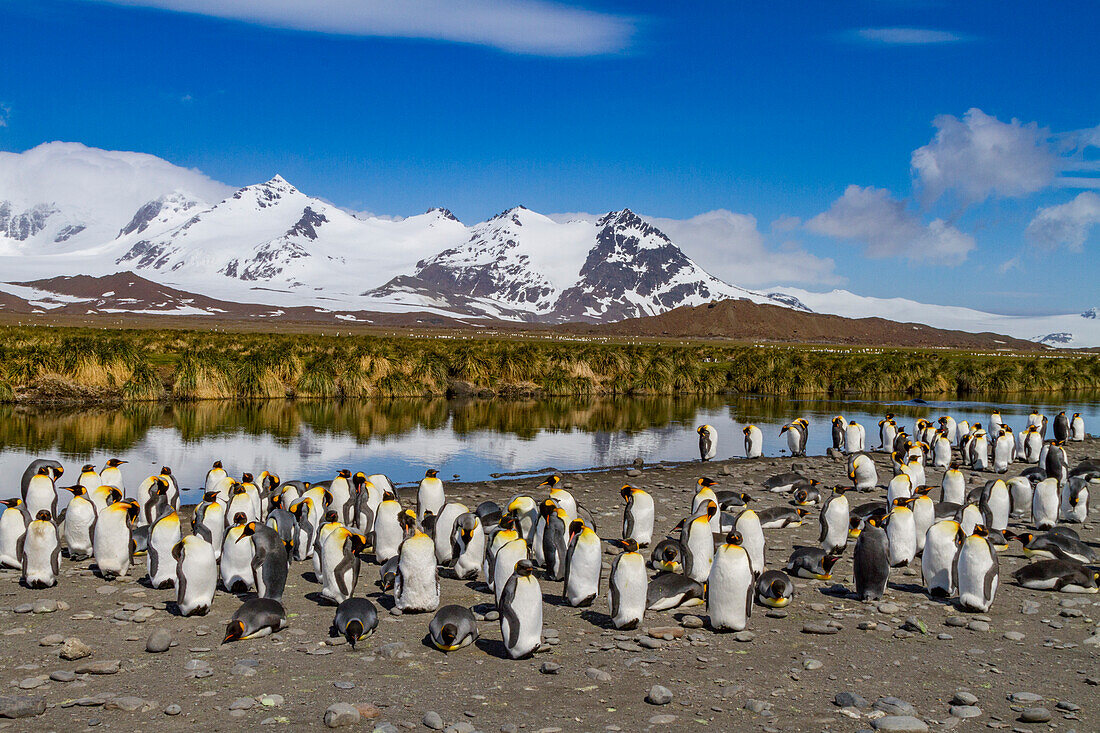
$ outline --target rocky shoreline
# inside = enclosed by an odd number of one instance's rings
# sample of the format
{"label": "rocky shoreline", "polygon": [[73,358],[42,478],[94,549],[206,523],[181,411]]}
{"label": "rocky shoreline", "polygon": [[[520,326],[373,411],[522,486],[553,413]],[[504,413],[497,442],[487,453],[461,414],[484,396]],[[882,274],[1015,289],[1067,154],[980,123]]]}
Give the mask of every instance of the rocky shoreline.
{"label": "rocky shoreline", "polygon": [[[64,560],[58,587],[38,592],[19,586],[17,570],[0,570],[0,660],[7,671],[7,689],[0,697],[0,728],[50,730],[196,729],[224,731],[263,726],[276,730],[349,726],[361,730],[543,731],[736,730],[788,731],[927,730],[1097,730],[1100,726],[1100,596],[1026,590],[1014,584],[1011,573],[1028,562],[1016,542],[1000,556],[1001,587],[989,614],[964,614],[949,602],[928,598],[921,589],[919,566],[892,571],[888,593],[881,603],[861,603],[852,598],[850,547],[827,582],[795,579],[795,599],[786,610],[755,608],[746,631],[719,636],[705,627],[705,606],[647,614],[641,629],[627,632],[612,629],[607,616],[606,567],[600,596],[590,609],[573,609],[560,600],[561,584],[544,581],[545,648],[528,661],[504,659],[496,613],[483,583],[442,578],[442,601],[474,607],[482,637],[474,646],[446,655],[423,643],[431,614],[393,616],[389,596],[379,597],[377,566],[365,565],[357,589],[380,607],[378,632],[354,648],[328,635],[334,608],[320,604],[309,563],[294,563],[284,600],[289,628],[268,638],[221,645],[222,631],[240,600],[220,591],[208,617],[182,618],[168,612],[175,593],[142,585],[144,558],[130,576],[108,584],[91,573],[90,563]],[[748,491],[757,501],[753,508],[782,505],[788,498],[763,491],[761,481],[796,464],[827,485],[848,484],[844,462],[818,456],[654,465],[566,474],[566,487],[594,514],[602,537],[616,536],[621,526],[623,483],[647,490],[656,500],[657,532],[667,532],[688,512],[698,476],[712,476],[725,488]],[[488,498],[502,503],[516,493],[540,494],[534,479],[447,484],[447,495],[473,505]],[[781,568],[794,546],[817,544],[816,511],[801,527],[766,531],[768,568]],[[1070,462],[1100,454],[1100,439],[1069,445]],[[1078,531],[1095,548],[1100,540],[1096,515]],[[881,478],[890,475],[887,456],[875,454]],[[929,468],[928,483],[938,485],[942,473]],[[986,481],[990,474],[972,474],[972,485]]]}

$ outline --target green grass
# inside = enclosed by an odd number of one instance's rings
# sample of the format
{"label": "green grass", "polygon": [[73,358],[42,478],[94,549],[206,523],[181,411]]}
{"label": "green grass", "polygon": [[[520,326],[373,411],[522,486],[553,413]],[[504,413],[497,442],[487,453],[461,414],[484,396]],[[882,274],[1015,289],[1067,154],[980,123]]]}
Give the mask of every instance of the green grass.
{"label": "green grass", "polygon": [[747,393],[786,396],[821,396],[907,394],[914,396],[964,396],[994,393],[1050,393],[1100,388],[1100,356],[1092,354],[972,353],[958,351],[696,343],[618,343],[577,339],[461,338],[244,333],[173,330],[109,330],[0,326],[0,402],[41,399],[41,385],[64,383],[75,395],[85,388],[92,399],[131,402],[156,401],[310,399],[437,396],[469,393],[535,397]]}

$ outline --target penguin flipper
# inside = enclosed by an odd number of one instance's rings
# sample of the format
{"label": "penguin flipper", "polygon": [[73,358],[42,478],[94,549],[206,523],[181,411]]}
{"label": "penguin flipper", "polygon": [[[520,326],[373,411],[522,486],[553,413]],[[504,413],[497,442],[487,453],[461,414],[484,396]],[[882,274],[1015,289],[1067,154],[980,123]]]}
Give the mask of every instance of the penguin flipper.
{"label": "penguin flipper", "polygon": [[23,567],[24,574],[26,570],[24,561],[25,559],[24,549],[26,533],[25,533],[19,537],[16,543],[15,554],[16,559]]}
{"label": "penguin flipper", "polygon": [[502,592],[499,606],[502,619],[507,620],[509,628],[508,638],[505,645],[511,650],[517,644],[520,631],[520,621],[513,608],[513,602],[515,594],[517,580],[517,576],[513,575],[506,584]]}
{"label": "penguin flipper", "polygon": [[999,573],[999,562],[996,553],[987,540],[987,545],[990,555],[991,562],[983,580],[984,598],[988,599],[992,598],[993,584],[998,579]]}
{"label": "penguin flipper", "polygon": [[746,619],[751,617],[754,600],[755,581],[747,586],[746,601]]}

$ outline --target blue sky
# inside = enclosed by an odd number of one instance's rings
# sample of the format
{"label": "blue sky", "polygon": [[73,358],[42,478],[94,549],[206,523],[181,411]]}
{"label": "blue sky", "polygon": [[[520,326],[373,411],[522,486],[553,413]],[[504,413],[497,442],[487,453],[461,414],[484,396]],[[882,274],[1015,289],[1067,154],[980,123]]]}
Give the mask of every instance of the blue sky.
{"label": "blue sky", "polygon": [[1100,305],[1100,195],[1100,91],[1095,36],[1100,10],[1094,3],[864,1],[860,2],[543,2],[535,0],[471,0],[462,6],[445,0],[268,0],[256,16],[241,15],[232,0],[0,1],[0,150],[21,151],[53,139],[151,153],[238,186],[281,174],[304,191],[350,208],[403,216],[441,205],[472,223],[519,203],[541,212],[601,212],[626,206],[657,218],[686,219],[717,210],[754,217],[755,229],[714,230],[690,252],[723,278],[750,285],[793,283],[814,291],[839,286],[867,295],[894,295],[1008,312],[1052,312]]}

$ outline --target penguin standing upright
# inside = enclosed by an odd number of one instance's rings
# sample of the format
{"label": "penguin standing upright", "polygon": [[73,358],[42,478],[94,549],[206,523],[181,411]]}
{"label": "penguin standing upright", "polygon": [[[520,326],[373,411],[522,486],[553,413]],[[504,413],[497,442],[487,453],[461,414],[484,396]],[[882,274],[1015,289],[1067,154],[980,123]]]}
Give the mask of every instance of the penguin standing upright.
{"label": "penguin standing upright", "polygon": [[1060,485],[1065,482],[1068,477],[1068,473],[1069,467],[1067,455],[1063,445],[1055,442],[1048,445],[1048,450],[1043,465],[1048,477],[1056,478]]}
{"label": "penguin standing upright", "polygon": [[238,609],[227,626],[226,634],[222,644],[245,639],[251,639],[267,636],[286,627],[286,612],[281,603],[269,599],[256,598],[245,601]]}
{"label": "penguin standing upright", "polygon": [[984,526],[980,525],[975,528],[975,532],[964,540],[959,549],[955,564],[956,581],[958,590],[958,605],[964,610],[985,613],[993,603],[999,580],[999,566],[997,554],[987,539],[988,533]]}
{"label": "penguin standing upright", "polygon": [[883,521],[888,541],[888,555],[891,568],[909,566],[916,554],[916,527],[912,511],[906,505],[907,500],[900,498],[895,501],[890,512]]}
{"label": "penguin standing upright", "polygon": [[434,543],[431,538],[409,522],[407,531],[408,535],[400,546],[398,568],[394,589],[395,607],[406,613],[435,611],[439,604],[439,586]]}
{"label": "penguin standing upright", "polygon": [[843,451],[845,446],[845,431],[847,424],[843,416],[838,415],[833,418],[831,422],[831,427],[832,449],[839,451]]}
{"label": "penguin standing upright", "polygon": [[1043,450],[1043,440],[1037,428],[1031,426],[1021,432],[1022,438],[1022,458],[1024,462],[1032,464],[1039,463],[1041,454]]}
{"label": "penguin standing upright", "polygon": [[438,469],[430,469],[425,472],[425,476],[420,482],[417,494],[417,520],[423,520],[425,513],[430,511],[434,515],[438,515],[446,500],[442,481],[438,477]]}
{"label": "penguin standing upright", "polygon": [[117,488],[125,497],[125,485],[120,466],[128,462],[123,460],[112,458],[107,461],[104,467],[100,472],[100,478],[103,484]]}
{"label": "penguin standing upright", "polygon": [[[366,538],[341,524],[327,534],[321,542],[320,552],[321,576],[322,583],[321,596],[337,604],[352,596],[359,577],[361,562],[358,556],[366,547]],[[435,572],[434,553],[434,545],[426,535],[421,534],[422,540],[421,545],[426,544],[431,552],[431,569]]]}
{"label": "penguin standing upright", "polygon": [[501,517],[496,532],[491,536],[491,540],[486,548],[483,569],[486,583],[494,593],[494,599],[500,596],[495,586],[494,581],[496,567],[495,556],[502,548],[514,540],[522,539],[514,515],[508,514]]}
{"label": "penguin standing upright", "polygon": [[714,546],[713,535],[711,527],[711,519],[718,511],[716,503],[712,501],[707,503],[705,512],[686,520],[682,532],[681,543],[684,550],[684,571],[688,577],[700,583],[704,582],[709,575],[711,564],[713,560]]}
{"label": "penguin standing upright", "polygon": [[1075,413],[1070,423],[1070,435],[1069,440],[1076,442],[1084,441],[1086,436],[1083,417],[1079,413]]}
{"label": "penguin standing upright", "polygon": [[987,483],[983,488],[980,498],[980,505],[988,519],[988,528],[1002,533],[1007,528],[1011,512],[1011,496],[1007,485],[1001,478]]}
{"label": "penguin standing upright", "polygon": [[152,524],[150,531],[147,553],[147,568],[149,580],[153,588],[163,588],[171,586],[176,581],[176,570],[175,563],[171,560],[173,548],[182,538],[179,516],[174,510],[163,515]]}
{"label": "penguin standing upright", "polygon": [[[64,469],[58,461],[50,459],[35,459],[28,464],[21,477],[20,490],[20,498],[26,503],[29,486],[33,477],[41,473],[42,469],[46,469],[45,473],[54,482],[64,473]],[[33,520],[28,518],[28,522]]]}
{"label": "penguin standing upright", "polygon": [[916,550],[918,555],[923,552],[927,531],[936,521],[934,502],[927,495],[928,486],[924,488],[925,493],[920,493],[906,502],[913,514],[916,538]]}
{"label": "penguin standing upright", "polygon": [[744,437],[745,457],[750,459],[755,458],[760,458],[763,454],[763,433],[756,425],[748,425],[743,430]]}
{"label": "penguin standing upright", "polygon": [[379,506],[383,498],[383,492],[361,472],[357,472],[353,478],[353,482],[356,488],[355,511],[354,525],[362,534],[370,536],[373,532],[373,523]]}
{"label": "penguin standing upright", "polygon": [[855,546],[853,572],[857,598],[862,601],[880,600],[884,594],[889,577],[890,566],[887,533],[878,526],[878,521],[872,518],[865,521]]}
{"label": "penguin standing upright", "polygon": [[877,469],[873,460],[866,454],[854,454],[849,463],[849,477],[853,482],[853,487],[860,491],[868,491],[874,489],[878,483]]}
{"label": "penguin standing upright", "polygon": [[608,583],[609,587],[609,605],[612,624],[618,629],[633,629],[642,621],[647,601],[648,581],[644,559],[638,551],[637,543],[629,538],[615,543],[624,550],[613,559]]}
{"label": "penguin standing upright", "polygon": [[278,531],[266,525],[254,521],[245,525],[238,541],[251,540],[253,547],[253,558],[251,564],[254,571],[255,584],[258,597],[270,599],[281,602],[287,580],[289,565],[289,558],[286,546]]}
{"label": "penguin standing upright", "polygon": [[1070,477],[1063,485],[1060,490],[1059,519],[1064,522],[1080,524],[1085,523],[1088,517],[1089,499],[1088,481],[1080,477]]}
{"label": "penguin standing upright", "polygon": [[220,560],[225,528],[225,506],[218,498],[217,491],[208,491],[203,495],[203,500],[196,508],[192,518],[192,531],[210,543],[214,549],[215,559]]}
{"label": "penguin standing upright", "polygon": [[573,607],[589,606],[598,593],[603,551],[601,541],[594,531],[585,524],[583,520],[577,519],[570,524],[570,542],[565,564],[563,595],[566,601]]}
{"label": "penguin standing upright", "polygon": [[549,500],[543,504],[543,519],[545,526],[542,539],[543,543],[543,556],[545,560],[546,578],[552,581],[562,580],[564,576],[568,547],[569,517],[565,511]]}
{"label": "penguin standing upright", "polygon": [[741,543],[741,534],[735,530],[727,536],[725,543],[717,549],[706,587],[707,610],[711,627],[716,631],[740,631],[744,629],[751,614],[756,575],[760,572],[754,567],[749,554]]}
{"label": "penguin standing upright", "polygon": [[255,574],[252,564],[254,556],[254,549],[251,542],[243,541],[245,528],[248,523],[245,513],[239,511],[232,520],[232,524],[224,534],[219,568],[222,584],[226,591],[234,593],[251,591],[255,589]]}
{"label": "penguin standing upright", "polygon": [[395,494],[390,492],[386,492],[382,501],[379,505],[374,524],[374,549],[377,562],[381,565],[398,554],[401,542],[404,537],[404,531],[399,520],[402,510]]}
{"label": "penguin standing upright", "polygon": [[973,436],[969,446],[970,465],[977,471],[986,471],[989,467],[989,443],[987,433],[979,429]]}
{"label": "penguin standing upright", "polygon": [[1031,482],[1024,476],[1011,477],[1007,482],[1011,508],[1010,517],[1019,519],[1027,516],[1030,512],[1033,491]]}
{"label": "penguin standing upright", "polygon": [[352,476],[350,470],[341,468],[329,484],[328,490],[332,497],[329,509],[335,509],[341,522],[349,525],[354,523],[355,504],[351,480]]}
{"label": "penguin standing upright", "polygon": [[1070,424],[1069,419],[1066,415],[1065,411],[1060,411],[1054,420],[1053,427],[1053,436],[1055,441],[1062,442],[1069,440],[1070,436]]}
{"label": "penguin standing upright", "polygon": [[822,506],[820,517],[821,530],[818,541],[824,551],[829,554],[840,554],[846,546],[847,542],[850,516],[849,503],[844,494],[846,487],[837,486]]}
{"label": "penguin standing upright", "polygon": [[40,511],[44,510],[50,512],[50,517],[57,516],[57,494],[54,480],[49,467],[43,466],[30,479],[23,499],[29,516],[36,517]]}
{"label": "penguin standing upright", "polygon": [[534,653],[542,643],[543,601],[540,584],[533,574],[534,565],[528,560],[524,559],[517,562],[513,573],[504,584],[497,606],[499,610],[501,632],[507,655],[513,659],[524,658]]}
{"label": "penguin standing upright", "polygon": [[334,619],[333,626],[338,634],[344,637],[350,646],[354,649],[357,642],[367,637],[376,630],[378,623],[377,610],[372,602],[365,598],[352,597],[345,600],[338,605]]}
{"label": "penguin standing upright", "polygon": [[53,522],[53,518],[48,509],[40,509],[34,519],[27,526],[25,535],[19,540],[21,546],[20,550],[22,575],[20,580],[28,587],[34,589],[50,588],[56,585],[59,571],[60,540],[56,526]]}
{"label": "penguin standing upright", "polygon": [[699,436],[699,445],[700,461],[705,462],[711,460],[716,457],[717,449],[717,431],[713,426],[704,424],[696,430]]}
{"label": "penguin standing upright", "polygon": [[73,496],[66,507],[64,522],[64,537],[69,559],[82,560],[91,556],[93,551],[93,530],[97,515],[95,504],[88,497],[88,490],[80,484],[70,487],[65,487],[65,490],[72,492]]}
{"label": "penguin standing upright", "polygon": [[893,415],[888,414],[883,420],[879,421],[880,435],[880,442],[879,451],[892,452],[894,441],[897,435],[897,425],[893,419]]}
{"label": "penguin standing upright", "polygon": [[213,548],[209,541],[198,535],[188,535],[175,545],[171,553],[176,561],[176,600],[179,613],[184,616],[204,615],[209,611],[216,589],[219,574]]}
{"label": "penguin standing upright", "polygon": [[940,503],[961,504],[965,501],[966,489],[966,481],[957,463],[952,463],[947,471],[945,471],[941,484],[941,490]]}
{"label": "penguin standing upright", "polygon": [[[707,505],[711,503],[718,505],[718,500],[713,488],[718,483],[704,476],[697,481],[699,488],[693,498],[692,503],[692,516],[697,516],[701,513],[706,512]],[[720,515],[716,512],[713,514],[708,514],[708,521],[712,532],[716,533],[720,531]]]}
{"label": "penguin standing upright", "polygon": [[624,485],[620,492],[626,503],[623,520],[623,539],[634,539],[642,547],[648,546],[652,539],[654,524],[654,502],[652,498],[647,492],[634,488],[629,485]]}
{"label": "penguin standing upright", "polygon": [[947,435],[944,429],[939,430],[931,445],[932,451],[932,464],[934,468],[947,468],[951,462],[952,458],[952,444]]}
{"label": "penguin standing upright", "polygon": [[786,434],[788,446],[792,456],[804,456],[808,439],[808,422],[801,418],[799,418],[784,426],[780,432],[781,436]]}
{"label": "penguin standing upright", "polygon": [[27,525],[31,520],[27,515],[23,501],[19,497],[0,501],[4,508],[0,516],[0,567],[22,569],[22,559],[20,555],[20,542],[25,534]]}
{"label": "penguin standing upright", "polygon": [[458,517],[469,513],[469,509],[466,505],[459,502],[449,501],[444,504],[436,518],[435,525],[432,531],[437,563],[441,565],[450,565],[454,558],[453,534]]}
{"label": "penguin standing upright", "polygon": [[1005,426],[1002,431],[996,438],[993,445],[993,455],[992,470],[996,473],[1006,473],[1014,457],[1015,451],[1015,441],[1009,429]]}
{"label": "penguin standing upright", "polygon": [[442,651],[449,652],[463,648],[471,644],[479,638],[479,633],[476,620],[471,610],[463,606],[455,605],[447,605],[438,610],[429,624],[428,636],[434,646]]}
{"label": "penguin standing upright", "polygon": [[217,486],[220,481],[228,476],[221,461],[219,460],[213,462],[211,469],[207,472],[204,485],[204,493],[218,490]]}
{"label": "penguin standing upright", "polygon": [[954,562],[960,545],[965,536],[958,522],[950,519],[935,522],[926,532],[921,564],[923,581],[927,591],[933,597],[948,597],[955,592]]}
{"label": "penguin standing upright", "polygon": [[738,544],[748,555],[751,562],[754,578],[760,575],[765,570],[765,538],[759,517],[753,509],[745,509],[737,518],[734,524],[733,530],[738,536]]}
{"label": "penguin standing upright", "polygon": [[866,434],[865,428],[859,422],[850,421],[845,428],[845,440],[844,438],[845,451],[849,453],[861,452],[865,450]]}
{"label": "penguin standing upright", "polygon": [[98,513],[93,536],[93,552],[96,564],[102,577],[108,580],[127,575],[133,561],[133,530],[139,511],[136,501],[117,501]]}
{"label": "penguin standing upright", "polygon": [[85,464],[82,468],[78,481],[78,485],[82,486],[89,492],[103,485],[100,477],[93,464]]}
{"label": "penguin standing upright", "polygon": [[1060,503],[1059,488],[1059,481],[1055,478],[1046,478],[1034,486],[1032,501],[1032,524],[1041,531],[1049,530],[1057,524]]}
{"label": "penguin standing upright", "polygon": [[469,512],[458,517],[455,522],[452,537],[452,547],[453,569],[457,578],[465,580],[477,578],[485,559],[486,537],[479,517],[475,513]]}
{"label": "penguin standing upright", "polygon": [[495,550],[492,557],[492,573],[493,581],[492,586],[496,602],[499,604],[506,583],[515,571],[517,563],[529,557],[527,541],[521,538],[517,538],[512,540]]}

